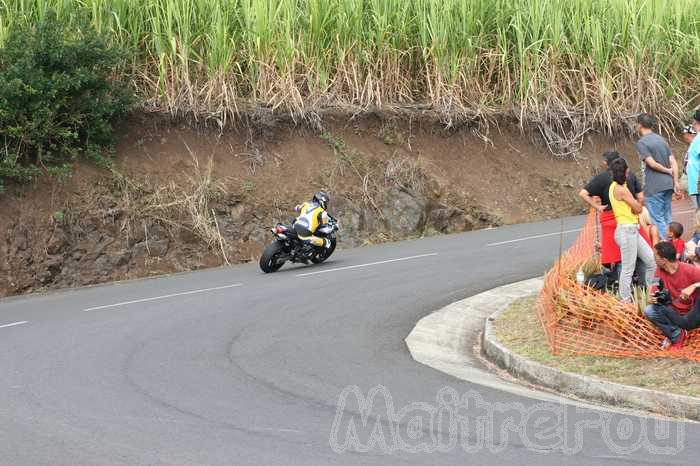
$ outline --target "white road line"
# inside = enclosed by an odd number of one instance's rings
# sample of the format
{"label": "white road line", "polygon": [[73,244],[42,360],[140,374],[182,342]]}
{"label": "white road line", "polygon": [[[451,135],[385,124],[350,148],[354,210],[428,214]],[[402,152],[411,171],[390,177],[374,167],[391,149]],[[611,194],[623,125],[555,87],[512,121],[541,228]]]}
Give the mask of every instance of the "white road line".
{"label": "white road line", "polygon": [[[485,246],[495,246],[513,243],[528,240],[560,235],[565,234],[582,231],[582,229],[573,229],[559,232],[537,235],[511,240],[493,243],[489,243]],[[691,209],[693,210],[689,210],[674,212],[674,214],[681,214],[694,213],[696,209]]]}
{"label": "white road line", "polygon": [[553,233],[544,234],[531,236],[510,240],[499,242],[493,243],[489,243],[485,246],[495,246],[507,244],[524,241],[552,236],[554,236],[583,231],[580,227],[579,229],[575,229],[562,231]]}
{"label": "white road line", "polygon": [[0,328],[4,328],[16,326],[21,325],[28,323],[28,321],[19,321],[21,322],[16,322],[8,324],[2,325],[0,325]]}
{"label": "white road line", "polygon": [[135,300],[100,306],[83,309],[83,312],[86,312],[104,309],[122,306],[165,299],[175,297],[196,294],[219,290],[232,288],[242,286],[242,282],[234,284],[216,287],[194,290],[183,292]]}
{"label": "white road line", "polygon": [[342,267],[331,269],[299,274],[295,275],[298,277],[302,277],[320,274],[352,269],[377,265],[389,263],[409,260],[427,257],[434,256],[438,255],[438,253],[428,253],[430,254],[425,254],[413,256],[394,259],[382,261],[363,264]]}

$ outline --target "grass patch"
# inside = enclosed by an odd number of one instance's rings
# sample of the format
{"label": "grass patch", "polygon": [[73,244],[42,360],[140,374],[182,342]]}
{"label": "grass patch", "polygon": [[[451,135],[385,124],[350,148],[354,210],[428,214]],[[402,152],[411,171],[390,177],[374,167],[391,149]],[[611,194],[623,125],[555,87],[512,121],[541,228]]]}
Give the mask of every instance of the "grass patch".
{"label": "grass patch", "polygon": [[[150,110],[157,109],[176,115],[198,112],[223,126],[248,105],[256,104],[314,122],[321,106],[366,110],[409,105],[422,112],[431,107],[449,128],[477,119],[486,124],[501,114],[521,116],[523,126],[533,125],[553,152],[562,156],[575,154],[586,133],[597,128],[612,132],[631,130],[629,116],[643,109],[657,114],[671,131],[675,123],[689,116],[689,99],[700,91],[697,75],[700,43],[697,39],[700,14],[697,0],[549,0],[545,9],[539,0],[424,0],[420,1],[296,0],[161,0],[19,1],[0,1],[0,46],[6,41],[14,26],[39,24],[50,8],[71,24],[86,20],[99,36],[127,51],[130,61],[114,70],[128,79]],[[381,135],[388,146],[401,143],[390,124]]]}
{"label": "grass patch", "polygon": [[[226,252],[229,248],[221,233],[215,213],[211,208],[211,204],[222,199],[228,194],[223,180],[215,179],[213,171],[213,159],[209,158],[206,166],[200,165],[198,158],[190,151],[192,162],[191,172],[185,182],[179,183],[172,181],[165,183],[154,182],[148,176],[138,180],[131,178],[113,169],[113,192],[119,198],[118,207],[126,214],[121,229],[126,232],[127,238],[136,236],[136,228],[144,232],[144,239],[148,238],[148,230],[145,219],[165,227],[173,237],[183,229],[190,231],[211,248],[218,251],[226,263],[229,263]],[[255,188],[251,181],[244,181],[241,188],[246,192],[246,183],[251,183],[250,190]]]}
{"label": "grass patch", "polygon": [[496,335],[503,344],[515,352],[534,361],[565,371],[595,377],[609,381],[683,395],[700,396],[700,364],[690,361],[663,359],[637,359],[585,356],[578,356],[570,354],[553,355],[547,345],[544,332],[535,312],[535,296],[517,300],[494,322],[493,327]]}

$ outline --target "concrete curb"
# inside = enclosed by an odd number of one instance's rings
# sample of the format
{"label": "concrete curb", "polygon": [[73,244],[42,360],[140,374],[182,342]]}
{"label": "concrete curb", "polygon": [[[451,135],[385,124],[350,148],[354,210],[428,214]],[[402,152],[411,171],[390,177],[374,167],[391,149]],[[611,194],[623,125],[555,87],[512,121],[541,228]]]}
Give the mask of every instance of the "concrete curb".
{"label": "concrete curb", "polygon": [[597,378],[562,371],[528,359],[508,349],[498,340],[493,329],[493,323],[506,309],[501,308],[486,319],[482,339],[482,354],[489,360],[516,377],[561,393],[590,401],[602,402],[616,406],[643,410],[668,416],[698,421],[700,417],[700,398],[678,395],[605,381]]}
{"label": "concrete curb", "polygon": [[504,391],[520,396],[548,402],[573,404],[590,408],[597,408],[589,404],[562,397],[556,394],[534,389],[515,382],[505,380],[484,365],[474,348],[478,344],[484,321],[495,309],[504,310],[516,299],[530,295],[533,291],[542,287],[543,279],[536,278],[498,287],[451,304],[424,317],[417,323],[405,340],[409,351],[413,359],[420,363],[469,383]]}

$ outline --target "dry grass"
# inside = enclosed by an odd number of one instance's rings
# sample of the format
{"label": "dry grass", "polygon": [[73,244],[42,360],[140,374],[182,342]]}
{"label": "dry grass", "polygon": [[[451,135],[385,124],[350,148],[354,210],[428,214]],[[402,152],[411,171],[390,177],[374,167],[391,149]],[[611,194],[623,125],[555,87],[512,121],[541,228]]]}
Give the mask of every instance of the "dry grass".
{"label": "dry grass", "polygon": [[283,114],[318,128],[323,111],[407,113],[429,117],[451,128],[475,121],[487,125],[499,116],[514,116],[522,126],[535,128],[552,152],[561,156],[575,156],[585,135],[591,131],[630,132],[634,115],[645,110],[658,115],[668,131],[685,117],[700,93],[697,76],[700,43],[697,39],[699,0],[551,0],[544,10],[540,0],[426,0],[409,2],[394,0],[363,2],[355,0],[256,0],[229,3],[222,0],[152,0],[71,2],[51,0],[38,2],[0,2],[0,45],[14,23],[38,24],[49,5],[69,19],[85,15],[94,28],[128,50],[131,60],[123,70],[141,95],[144,108],[208,121],[223,127],[232,121],[264,111],[277,115]]}
{"label": "dry grass", "polygon": [[[420,194],[426,194],[426,187],[431,178],[426,169],[426,163],[420,158],[415,159],[410,157],[394,154],[385,158],[368,156],[347,146],[344,140],[330,133],[326,132],[320,136],[333,150],[335,155],[335,163],[323,182],[330,191],[361,203],[367,208],[373,210],[381,221],[386,221],[384,214],[379,207],[381,196],[385,194],[389,188],[396,187]],[[355,183],[347,183],[347,179],[354,179]]]}
{"label": "dry grass", "polygon": [[598,258],[594,256],[587,260],[581,267],[585,277],[588,277],[592,275],[601,273],[603,269]]}
{"label": "dry grass", "polygon": [[210,158],[205,166],[201,165],[197,157],[191,151],[192,170],[183,183],[172,181],[168,183],[155,185],[147,179],[140,181],[125,176],[117,171],[113,172],[121,208],[126,214],[122,228],[127,234],[133,236],[135,228],[146,228],[148,219],[166,227],[172,234],[184,228],[190,231],[210,247],[217,250],[228,264],[227,252],[228,246],[220,231],[215,214],[210,207],[211,202],[219,199],[227,194],[224,182],[213,177],[213,160]]}
{"label": "dry grass", "polygon": [[408,189],[420,193],[425,192],[425,185],[428,178],[424,163],[420,158],[413,158],[405,156],[392,156],[386,163],[386,167],[384,171],[384,178],[387,183],[396,185],[401,188]]}
{"label": "dry grass", "polygon": [[336,158],[335,163],[327,180],[328,186],[332,192],[341,193],[341,180],[351,177],[356,179],[359,183],[352,185],[360,187],[342,191],[343,195],[350,199],[360,200],[366,207],[374,210],[379,218],[385,220],[376,198],[382,191],[381,185],[378,181],[376,161],[353,149],[348,148],[344,140],[329,133],[325,133],[320,136],[333,150]]}
{"label": "dry grass", "polygon": [[336,157],[335,165],[330,174],[331,183],[335,183],[338,178],[344,178],[349,175],[357,177],[361,182],[364,194],[370,197],[381,191],[387,186],[394,186],[420,193],[424,193],[430,176],[427,170],[426,163],[423,159],[394,154],[384,159],[368,156],[347,146],[344,140],[329,133],[324,133],[321,137],[333,150]]}
{"label": "dry grass", "polygon": [[690,361],[671,359],[639,359],[578,356],[568,354],[554,355],[550,352],[544,332],[535,312],[535,298],[526,298],[515,301],[494,323],[495,333],[502,343],[515,352],[540,363],[566,371],[596,377],[614,382],[684,395],[700,396],[700,364]]}

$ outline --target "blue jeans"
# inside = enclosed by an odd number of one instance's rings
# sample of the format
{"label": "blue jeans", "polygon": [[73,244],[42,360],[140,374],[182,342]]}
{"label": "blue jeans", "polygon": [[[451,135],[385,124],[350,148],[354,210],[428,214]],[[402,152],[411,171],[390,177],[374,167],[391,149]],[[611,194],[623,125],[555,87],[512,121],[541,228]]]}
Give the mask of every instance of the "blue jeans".
{"label": "blue jeans", "polygon": [[645,310],[646,317],[668,337],[674,344],[679,338],[681,333],[681,329],[690,330],[694,329],[700,326],[700,299],[694,303],[693,308],[686,314],[682,316],[672,307],[655,304],[649,305]]}
{"label": "blue jeans", "polygon": [[660,237],[663,241],[667,235],[668,226],[672,221],[672,202],[673,190],[666,190],[646,197],[646,205],[652,220],[659,232]]}

